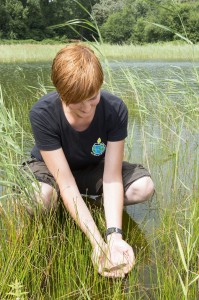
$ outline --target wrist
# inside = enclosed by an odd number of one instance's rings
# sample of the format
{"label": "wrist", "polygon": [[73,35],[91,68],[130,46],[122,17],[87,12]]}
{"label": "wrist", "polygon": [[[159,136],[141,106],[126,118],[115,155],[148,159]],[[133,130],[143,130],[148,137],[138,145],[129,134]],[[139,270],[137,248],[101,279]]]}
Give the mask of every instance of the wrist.
{"label": "wrist", "polygon": [[92,238],[90,240],[91,245],[93,249],[98,248],[99,248],[103,249],[106,245],[105,241],[101,238],[99,237],[98,239]]}
{"label": "wrist", "polygon": [[106,232],[106,239],[110,239],[110,237],[115,237],[122,238],[123,234],[123,233],[122,229],[121,229],[117,227],[111,227],[107,229]]}
{"label": "wrist", "polygon": [[123,238],[122,234],[118,233],[112,233],[108,235],[106,239],[107,239],[107,242],[110,242],[112,240],[122,240]]}

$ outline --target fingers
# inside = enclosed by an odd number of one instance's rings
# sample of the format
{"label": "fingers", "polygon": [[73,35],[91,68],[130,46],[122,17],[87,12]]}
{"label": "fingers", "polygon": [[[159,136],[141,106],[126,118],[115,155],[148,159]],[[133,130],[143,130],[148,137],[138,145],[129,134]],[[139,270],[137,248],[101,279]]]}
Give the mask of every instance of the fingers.
{"label": "fingers", "polygon": [[124,278],[126,274],[126,273],[119,271],[121,272],[117,271],[113,271],[115,272],[104,272],[100,273],[102,276],[112,278]]}
{"label": "fingers", "polygon": [[106,276],[109,277],[113,275],[115,276],[113,277],[123,277],[128,273],[131,271],[135,264],[135,258],[133,250],[128,253],[128,251],[124,253],[124,258],[123,263],[121,263],[112,267],[108,268],[106,268],[102,269],[106,272]]}
{"label": "fingers", "polygon": [[130,269],[128,270],[130,270],[134,267],[135,263],[135,257],[132,247],[131,249],[128,249],[128,251],[124,252],[125,261],[126,260],[128,265]]}
{"label": "fingers", "polygon": [[105,277],[114,278],[123,278],[125,277],[125,273],[121,270],[111,271],[112,272],[104,271],[103,269],[102,273],[99,273]]}
{"label": "fingers", "polygon": [[134,266],[135,264],[135,258],[133,250],[129,245],[125,246],[125,250],[123,246],[121,250],[121,247],[117,247],[116,249],[104,249],[107,251],[102,251],[102,249],[98,249],[98,248],[93,251],[92,257],[92,261],[94,265],[98,268],[98,273],[105,277],[119,278],[124,278],[126,274],[130,272]]}
{"label": "fingers", "polygon": [[119,264],[111,264],[107,265],[104,264],[99,267],[99,273],[107,277],[123,277],[132,270],[132,269],[135,264],[135,260],[131,261],[130,258],[127,257],[125,260],[125,264],[124,262]]}
{"label": "fingers", "polygon": [[98,271],[98,273],[105,277],[122,278],[124,278],[126,274],[130,272],[132,268],[131,267],[131,266],[125,264],[125,267],[119,268],[115,267],[108,269],[109,268],[104,268],[101,266],[99,266]]}
{"label": "fingers", "polygon": [[119,271],[117,270],[125,269],[123,268],[127,266],[127,264],[125,263],[121,264],[120,264],[116,266],[109,268],[104,268],[105,271],[110,272]]}
{"label": "fingers", "polygon": [[127,273],[129,273],[129,272],[132,268],[132,266],[126,263],[124,263],[113,267],[107,268],[108,267],[101,268],[99,269],[99,273],[104,276],[106,277],[123,278],[124,278]]}
{"label": "fingers", "polygon": [[121,278],[125,277],[125,274],[128,273],[128,269],[129,269],[128,267],[126,271],[124,268],[125,266],[126,268],[126,264],[121,264],[117,266],[113,266],[112,264],[108,266],[103,263],[101,265],[101,262],[98,266],[98,273],[105,277],[111,277],[116,278],[120,277]]}

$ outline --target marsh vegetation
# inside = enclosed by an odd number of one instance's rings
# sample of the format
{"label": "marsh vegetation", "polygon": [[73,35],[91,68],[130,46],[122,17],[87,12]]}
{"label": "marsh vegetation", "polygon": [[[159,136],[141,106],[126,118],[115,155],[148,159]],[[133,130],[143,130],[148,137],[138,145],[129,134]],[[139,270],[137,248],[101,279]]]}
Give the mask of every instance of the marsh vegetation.
{"label": "marsh vegetation", "polygon": [[[90,245],[61,205],[57,212],[47,215],[38,215],[30,220],[22,204],[30,200],[32,192],[30,184],[19,173],[18,169],[23,159],[27,158],[33,141],[28,120],[28,111],[37,98],[52,88],[50,80],[49,67],[37,70],[30,82],[26,81],[25,64],[12,65],[15,71],[10,72],[16,78],[17,86],[3,82],[0,103],[0,166],[1,170],[0,243],[0,299],[77,299],[185,299],[196,300],[198,295],[198,262],[199,240],[198,236],[199,214],[199,147],[198,143],[199,117],[199,95],[198,91],[199,73],[197,64],[191,64],[188,75],[178,66],[164,72],[162,79],[152,77],[145,71],[138,72],[135,68],[118,64],[116,69],[104,62],[106,77],[104,88],[114,92],[124,99],[129,109],[129,134],[126,142],[125,159],[142,163],[150,169],[156,188],[156,193],[150,203],[135,205],[124,212],[125,234],[136,253],[136,266],[125,280],[120,279],[114,280],[103,278],[93,268],[90,258]],[[102,234],[105,227],[102,209],[91,207]],[[29,61],[38,62],[38,52],[35,48],[28,53],[35,53]],[[49,61],[58,48],[53,46],[46,57]],[[22,61],[25,54],[15,60],[12,50],[8,61]],[[31,63],[27,66],[31,70]]]}
{"label": "marsh vegetation", "polygon": [[[167,43],[158,43],[142,45],[120,45],[101,44],[91,43],[96,54],[100,56],[99,51],[108,59],[123,61],[121,60],[144,61],[189,61],[193,62],[199,60],[199,44],[189,45],[185,43]],[[65,45],[64,43],[58,44],[53,45],[49,44],[44,45],[40,44],[15,44],[10,44],[0,45],[0,63],[5,63],[36,62],[48,62],[52,60],[57,52]]]}

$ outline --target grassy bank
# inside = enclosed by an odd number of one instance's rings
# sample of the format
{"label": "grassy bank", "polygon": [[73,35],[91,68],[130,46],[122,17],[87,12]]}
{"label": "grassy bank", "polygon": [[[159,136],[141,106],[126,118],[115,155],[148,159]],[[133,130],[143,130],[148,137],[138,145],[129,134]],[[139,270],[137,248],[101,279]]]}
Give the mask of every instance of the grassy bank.
{"label": "grassy bank", "polygon": [[[166,43],[165,44],[161,44],[135,45],[109,45],[107,44],[99,45],[98,48],[103,55],[107,58],[113,60],[150,60],[173,61],[199,61],[199,45],[178,44]],[[32,44],[14,44],[12,45],[0,45],[0,63],[25,62],[47,61],[51,61],[59,49],[61,49],[65,44],[48,45]]]}
{"label": "grassy bank", "polygon": [[[126,238],[133,247],[136,254],[136,265],[125,281],[107,279],[99,276],[93,267],[90,259],[91,249],[90,245],[71,219],[65,210],[58,210],[56,214],[48,215],[39,215],[30,220],[20,204],[29,199],[33,192],[30,188],[26,190],[27,181],[19,176],[18,168],[23,158],[27,143],[32,142],[31,132],[24,132],[23,128],[16,120],[22,109],[27,109],[28,105],[21,106],[17,98],[13,111],[11,107],[12,102],[5,105],[1,95],[0,124],[0,153],[1,183],[5,186],[1,196],[0,223],[0,263],[1,267],[0,278],[0,299],[16,299],[17,297],[21,299],[85,299],[90,300],[109,299],[140,300],[144,299],[171,300],[175,299],[194,300],[198,297],[198,258],[199,240],[198,233],[199,211],[199,164],[198,127],[199,122],[198,105],[198,92],[195,88],[198,83],[199,75],[195,69],[191,82],[181,73],[176,74],[175,80],[164,80],[164,90],[160,89],[150,78],[141,78],[127,70],[123,70],[117,82],[110,80],[106,87],[120,94],[127,104],[129,109],[129,135],[126,141],[125,157],[131,162],[136,161],[144,164],[151,172],[156,188],[156,193],[151,203],[136,205],[127,209],[136,220],[138,212],[142,212],[145,216],[136,223],[125,214],[124,222],[128,228],[125,233]],[[102,211],[95,209],[93,213],[99,225],[100,231],[104,233],[104,221]],[[121,90],[120,77],[126,82],[126,90]],[[21,191],[11,188],[20,183]],[[9,205],[7,209],[5,203]]]}

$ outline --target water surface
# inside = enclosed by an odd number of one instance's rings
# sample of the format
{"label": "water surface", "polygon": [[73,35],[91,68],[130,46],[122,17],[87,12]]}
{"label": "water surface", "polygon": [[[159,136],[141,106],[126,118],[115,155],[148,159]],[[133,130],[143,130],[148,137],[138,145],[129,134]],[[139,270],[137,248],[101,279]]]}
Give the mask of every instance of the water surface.
{"label": "water surface", "polygon": [[[149,82],[153,82],[157,88],[170,95],[174,103],[178,103],[183,100],[182,94],[184,93],[182,82],[185,82],[184,89],[189,85],[198,94],[198,83],[196,79],[199,68],[199,62],[193,64],[189,62],[156,62],[152,61],[144,62],[138,61],[134,62],[130,61],[118,62],[111,61],[109,66],[113,72],[117,87],[116,91],[121,94],[129,88],[124,72],[129,72],[144,81]],[[151,173],[156,185],[158,186],[163,184],[164,198],[169,200],[169,196],[166,195],[171,188],[174,175],[170,173],[176,162],[176,157],[173,153],[175,152],[176,145],[165,145],[165,147],[160,146],[159,140],[162,139],[162,133],[158,123],[150,119],[146,120],[145,128],[149,128],[146,138],[147,146],[144,146],[143,133],[143,128],[139,119],[135,116],[130,115],[129,120],[129,130],[133,138],[132,148],[128,152],[128,159],[132,162],[141,163],[150,169]],[[44,87],[48,90],[53,89],[50,76],[51,63],[21,63],[19,64],[0,64],[0,82],[3,92],[5,102],[9,106],[13,104],[17,112],[17,106],[25,107],[23,117],[23,124],[27,124],[27,129],[30,130],[28,116],[28,111],[34,102],[36,102],[40,94],[44,93]],[[182,130],[180,134],[182,135],[181,152],[186,152],[186,156],[179,156],[179,167],[181,171],[182,178],[178,179],[178,186],[180,190],[184,185],[187,189],[191,189],[194,183],[194,171],[187,176],[185,169],[185,162],[188,160],[190,170],[194,170],[194,166],[198,152],[198,139],[195,134],[191,136],[182,125]],[[155,198],[151,203],[141,204],[130,207],[127,210],[136,222],[140,223],[145,219],[148,225],[145,229],[148,233],[153,225],[158,223],[158,206]],[[147,162],[145,151],[151,160]],[[32,144],[28,142],[27,148],[31,148]],[[160,179],[165,178],[164,183],[160,183]],[[182,121],[179,118],[179,128]],[[168,147],[169,151],[164,150]],[[150,97],[153,93],[152,89]],[[154,98],[154,106],[156,100]],[[105,64],[104,69],[106,70]]]}

